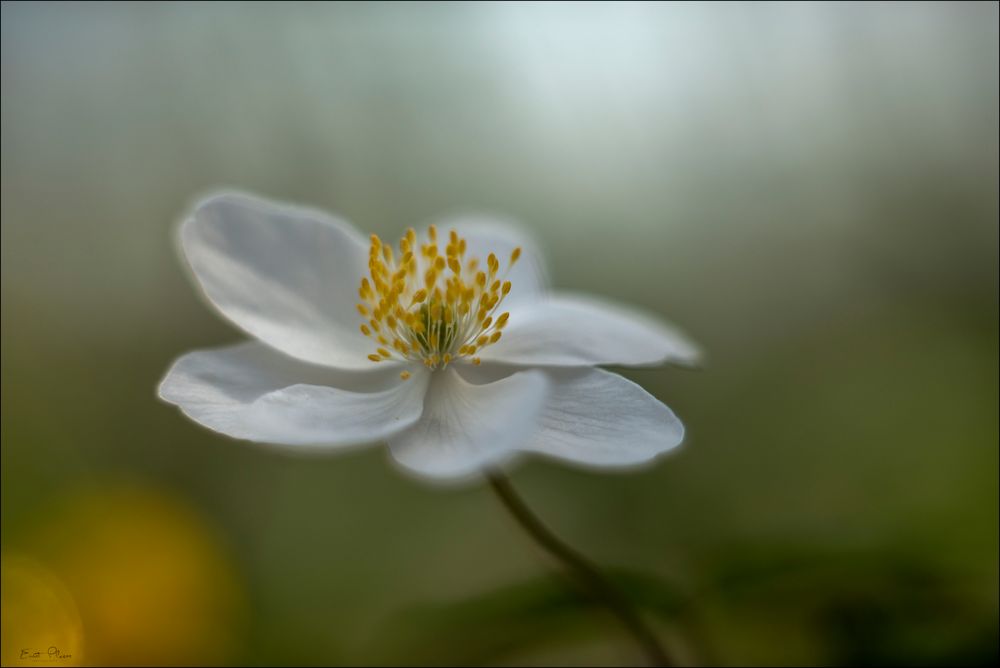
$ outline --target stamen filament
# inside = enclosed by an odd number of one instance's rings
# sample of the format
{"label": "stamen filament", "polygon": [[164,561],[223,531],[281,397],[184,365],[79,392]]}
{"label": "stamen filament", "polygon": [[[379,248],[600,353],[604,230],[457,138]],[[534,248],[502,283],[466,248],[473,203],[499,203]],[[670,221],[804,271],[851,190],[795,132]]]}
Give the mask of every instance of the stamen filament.
{"label": "stamen filament", "polygon": [[[494,253],[489,253],[486,260],[487,271],[479,270],[479,258],[464,258],[468,242],[454,230],[449,230],[443,255],[439,252],[437,228],[430,226],[427,232],[427,243],[418,246],[417,234],[410,228],[400,240],[398,262],[390,244],[384,244],[377,235],[372,235],[369,253],[369,276],[362,277],[358,292],[361,302],[356,306],[362,318],[361,333],[379,345],[369,359],[374,362],[395,359],[422,363],[432,369],[446,366],[459,358],[469,357],[485,347],[497,342],[509,318],[509,312],[495,314],[512,287],[506,276],[521,256],[521,248],[514,248],[502,275],[500,262]],[[480,364],[480,358],[473,357],[471,363]]]}

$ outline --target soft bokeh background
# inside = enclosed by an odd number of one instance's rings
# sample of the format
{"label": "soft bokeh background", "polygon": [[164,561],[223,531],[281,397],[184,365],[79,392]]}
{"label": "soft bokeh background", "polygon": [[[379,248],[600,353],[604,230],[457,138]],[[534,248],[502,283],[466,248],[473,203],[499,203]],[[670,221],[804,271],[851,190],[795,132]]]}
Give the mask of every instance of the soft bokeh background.
{"label": "soft bokeh background", "polygon": [[442,490],[404,477],[377,447],[325,459],[300,459],[216,437],[156,400],[153,389],[173,358],[186,350],[234,342],[241,337],[198,300],[175,254],[171,231],[191,200],[218,186],[233,186],[334,211],[387,238],[443,214],[482,209],[517,216],[544,242],[555,285],[637,303],[671,318],[707,348],[705,370],[624,370],[675,409],[690,431],[684,449],[640,473],[599,474],[536,459],[515,470],[514,483],[557,532],[614,571],[679,656],[699,663],[993,663],[998,639],[998,10],[990,4],[226,4],[3,4],[2,11],[2,433],[3,663],[17,663],[20,649],[59,647],[59,663],[628,663],[638,658],[613,622],[579,600],[481,485]]}

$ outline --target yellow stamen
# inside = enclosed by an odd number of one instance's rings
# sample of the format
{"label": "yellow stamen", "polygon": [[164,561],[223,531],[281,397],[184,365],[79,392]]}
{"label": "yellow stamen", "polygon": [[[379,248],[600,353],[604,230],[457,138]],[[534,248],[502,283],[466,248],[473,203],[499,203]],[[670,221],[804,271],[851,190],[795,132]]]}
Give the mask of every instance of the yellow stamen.
{"label": "yellow stamen", "polygon": [[[480,258],[466,257],[467,241],[454,230],[449,231],[442,250],[439,244],[437,228],[429,226],[424,242],[419,241],[415,231],[409,228],[398,244],[399,256],[376,235],[372,235],[368,261],[368,275],[361,277],[357,309],[363,320],[360,331],[379,346],[368,358],[374,362],[401,358],[420,362],[431,369],[443,367],[461,358],[469,358],[473,364],[480,364],[480,358],[471,356],[497,341],[510,316],[507,312],[497,315],[497,309],[511,290],[511,282],[507,280],[496,255],[490,252],[486,258],[486,271],[479,270]],[[520,247],[511,253],[507,269],[521,256]],[[400,376],[405,380],[410,374],[404,371]]]}

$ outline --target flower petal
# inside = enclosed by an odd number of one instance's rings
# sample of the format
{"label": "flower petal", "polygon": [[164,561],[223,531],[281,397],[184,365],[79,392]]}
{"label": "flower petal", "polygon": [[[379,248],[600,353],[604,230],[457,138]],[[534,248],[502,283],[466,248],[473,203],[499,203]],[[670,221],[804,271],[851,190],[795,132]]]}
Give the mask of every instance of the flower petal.
{"label": "flower petal", "polygon": [[550,393],[538,420],[538,428],[524,445],[524,449],[583,464],[604,467],[630,466],[645,462],[679,445],[684,435],[683,425],[669,408],[636,384],[618,375],[599,369],[550,369],[546,373],[551,382]]}
{"label": "flower petal", "polygon": [[206,296],[226,318],[253,336],[287,354],[309,362],[350,369],[372,370],[373,364],[367,359],[371,346],[359,330],[360,318],[356,311],[358,282],[367,271],[367,249],[359,234],[346,223],[321,212],[275,203],[245,194],[223,193],[202,201],[180,229],[183,252]]}
{"label": "flower petal", "polygon": [[438,226],[441,232],[447,235],[452,228],[467,241],[466,257],[477,257],[484,267],[489,254],[494,252],[500,263],[502,277],[508,266],[512,251],[518,247],[522,248],[520,258],[501,280],[511,280],[511,291],[504,299],[504,311],[507,306],[536,300],[546,292],[548,283],[543,258],[533,240],[512,223],[485,216],[461,216],[442,221]]}
{"label": "flower petal", "polygon": [[519,372],[489,384],[473,385],[462,378],[453,367],[434,373],[426,396],[423,416],[413,427],[389,439],[390,450],[396,460],[410,470],[424,476],[438,478],[454,478],[467,476],[506,459],[526,441],[536,427],[536,419],[545,399],[548,385],[544,375],[537,371]]}
{"label": "flower petal", "polygon": [[482,360],[523,365],[556,366],[590,366],[604,364],[635,365],[651,365],[666,362],[692,365],[701,357],[698,348],[675,329],[649,314],[590,297],[562,294],[557,294],[512,310],[509,322],[500,341],[483,349],[480,355]]}
{"label": "flower petal", "polygon": [[339,371],[297,361],[256,342],[249,342],[231,347],[188,353],[176,361],[160,385],[159,397],[178,406],[187,416],[206,427],[236,438],[282,445],[349,445],[381,440],[415,423],[421,415],[429,373],[419,368],[408,381],[401,381],[397,372],[365,373]]}

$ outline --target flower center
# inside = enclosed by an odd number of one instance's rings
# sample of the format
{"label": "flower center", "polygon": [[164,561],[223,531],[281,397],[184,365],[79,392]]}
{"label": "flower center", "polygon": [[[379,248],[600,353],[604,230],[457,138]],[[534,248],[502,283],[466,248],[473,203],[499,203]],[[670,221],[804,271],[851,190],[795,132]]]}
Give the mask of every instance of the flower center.
{"label": "flower center", "polygon": [[[357,309],[364,320],[360,327],[363,334],[373,340],[378,348],[367,357],[373,362],[394,359],[421,362],[430,369],[444,368],[458,357],[470,357],[473,364],[480,364],[477,352],[499,340],[510,313],[495,314],[512,287],[505,276],[521,255],[520,247],[513,250],[504,273],[500,276],[500,264],[494,253],[488,254],[485,271],[479,268],[479,258],[466,256],[466,240],[451,229],[443,254],[439,251],[437,231],[433,224],[428,230],[426,243],[419,244],[414,230],[409,228],[399,243],[400,256],[397,260],[390,245],[384,244],[377,235],[372,234],[369,256],[369,275],[361,279]],[[403,371],[400,377],[409,378],[409,372]]]}

